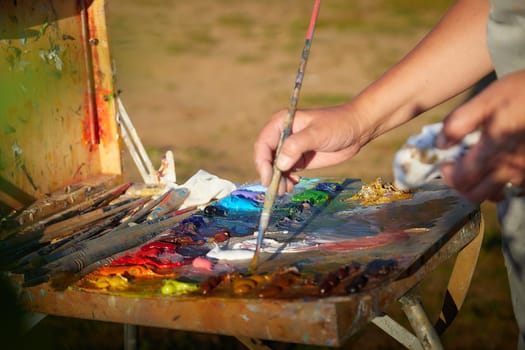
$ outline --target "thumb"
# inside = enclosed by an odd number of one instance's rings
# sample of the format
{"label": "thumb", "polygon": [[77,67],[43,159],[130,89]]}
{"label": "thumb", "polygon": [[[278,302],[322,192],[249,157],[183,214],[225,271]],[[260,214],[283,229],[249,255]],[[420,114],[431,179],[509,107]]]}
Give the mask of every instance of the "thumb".
{"label": "thumb", "polygon": [[440,148],[447,148],[458,143],[468,134],[476,130],[483,125],[486,120],[490,117],[490,110],[486,104],[484,91],[454,110],[445,118],[442,131],[436,140],[436,145]]}
{"label": "thumb", "polygon": [[298,164],[301,162],[305,163],[303,155],[308,152],[315,149],[315,137],[313,137],[310,126],[296,133],[291,134],[283,143],[280,153],[278,155],[275,163],[278,169],[284,172],[289,171],[294,168],[299,169],[304,169],[308,164]]}

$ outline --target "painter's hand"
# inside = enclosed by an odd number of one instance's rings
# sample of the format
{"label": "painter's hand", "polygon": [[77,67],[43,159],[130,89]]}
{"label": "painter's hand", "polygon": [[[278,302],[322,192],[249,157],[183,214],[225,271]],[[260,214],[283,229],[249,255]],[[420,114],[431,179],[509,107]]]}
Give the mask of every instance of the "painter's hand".
{"label": "painter's hand", "polygon": [[483,132],[480,141],[473,147],[455,164],[447,164],[442,167],[442,171],[445,182],[461,193],[468,199],[474,202],[480,202],[486,199],[497,201],[503,199],[503,189],[507,182],[522,188],[525,184],[525,70],[505,76],[494,82],[479,94],[451,113],[445,120],[443,131],[443,137],[438,138],[437,145],[442,148],[455,143],[468,133],[479,128]]}
{"label": "painter's hand", "polygon": [[[296,111],[291,135],[286,140],[283,145],[279,156],[275,164],[282,172],[284,180],[279,189],[279,193],[292,190],[298,179],[297,175],[292,173],[302,170],[318,168],[337,164],[350,158],[359,151],[361,135],[357,115],[351,112],[351,108],[345,105],[320,109]],[[269,185],[273,170],[272,164],[280,137],[287,111],[283,110],[275,114],[261,131],[254,147],[254,160],[263,185]]]}

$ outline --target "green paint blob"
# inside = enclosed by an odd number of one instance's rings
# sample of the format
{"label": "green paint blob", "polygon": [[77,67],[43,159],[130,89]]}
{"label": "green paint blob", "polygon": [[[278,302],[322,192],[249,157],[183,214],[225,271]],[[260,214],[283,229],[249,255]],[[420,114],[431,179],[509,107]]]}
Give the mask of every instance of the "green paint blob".
{"label": "green paint blob", "polygon": [[330,198],[330,195],[325,192],[316,190],[306,190],[293,196],[291,199],[292,202],[303,202],[308,201],[315,205],[318,204],[322,203],[326,201]]}

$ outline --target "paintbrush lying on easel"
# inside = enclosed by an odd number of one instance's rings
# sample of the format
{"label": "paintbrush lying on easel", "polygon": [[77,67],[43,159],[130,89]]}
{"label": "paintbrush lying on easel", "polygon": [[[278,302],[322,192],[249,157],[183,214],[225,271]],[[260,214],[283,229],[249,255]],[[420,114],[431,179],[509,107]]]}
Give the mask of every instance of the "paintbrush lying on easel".
{"label": "paintbrush lying on easel", "polygon": [[320,6],[320,0],[316,0],[315,2],[306,36],[293,91],[289,103],[287,116],[284,121],[284,125],[280,140],[275,154],[272,179],[266,193],[262,212],[260,218],[255,252],[249,267],[249,273],[253,273],[257,267],[260,250],[263,240],[264,234],[269,224],[272,211],[281,178],[281,171],[275,165],[275,161],[280,153],[281,147],[285,140],[291,133],[293,121],[297,107],[300,92],[307,62],[313,37],[314,30],[318,15]]}
{"label": "paintbrush lying on easel", "polygon": [[[118,253],[138,246],[155,237],[161,232],[177,224],[194,213],[195,209],[180,213],[176,211],[167,214],[166,216],[141,223],[137,225],[114,229],[107,233],[95,239],[78,242],[71,250],[70,254],[61,257],[45,265],[24,272],[24,286],[31,286],[39,284],[57,276],[62,276],[59,278],[66,278],[68,274],[73,274],[81,272],[85,267]],[[66,283],[56,283],[64,286]]]}

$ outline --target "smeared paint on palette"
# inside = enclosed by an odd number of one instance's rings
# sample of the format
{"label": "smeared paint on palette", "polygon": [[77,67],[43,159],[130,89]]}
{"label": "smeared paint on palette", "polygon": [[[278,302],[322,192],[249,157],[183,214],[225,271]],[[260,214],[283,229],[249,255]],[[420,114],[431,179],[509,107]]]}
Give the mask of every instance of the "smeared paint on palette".
{"label": "smeared paint on palette", "polygon": [[[114,260],[111,265],[97,270],[76,283],[72,288],[93,292],[133,296],[157,296],[197,297],[210,296],[256,298],[314,298],[355,293],[372,289],[390,282],[415,261],[437,241],[448,239],[455,228],[462,226],[465,215],[477,209],[438,182],[427,186],[421,190],[401,195],[379,181],[365,186],[357,179],[303,178],[293,192],[277,199],[263,246],[260,265],[255,274],[247,274],[249,262],[255,248],[255,237],[265,189],[258,185],[246,185],[181,222],[154,240]],[[376,202],[362,198],[371,185],[383,191]]]}

